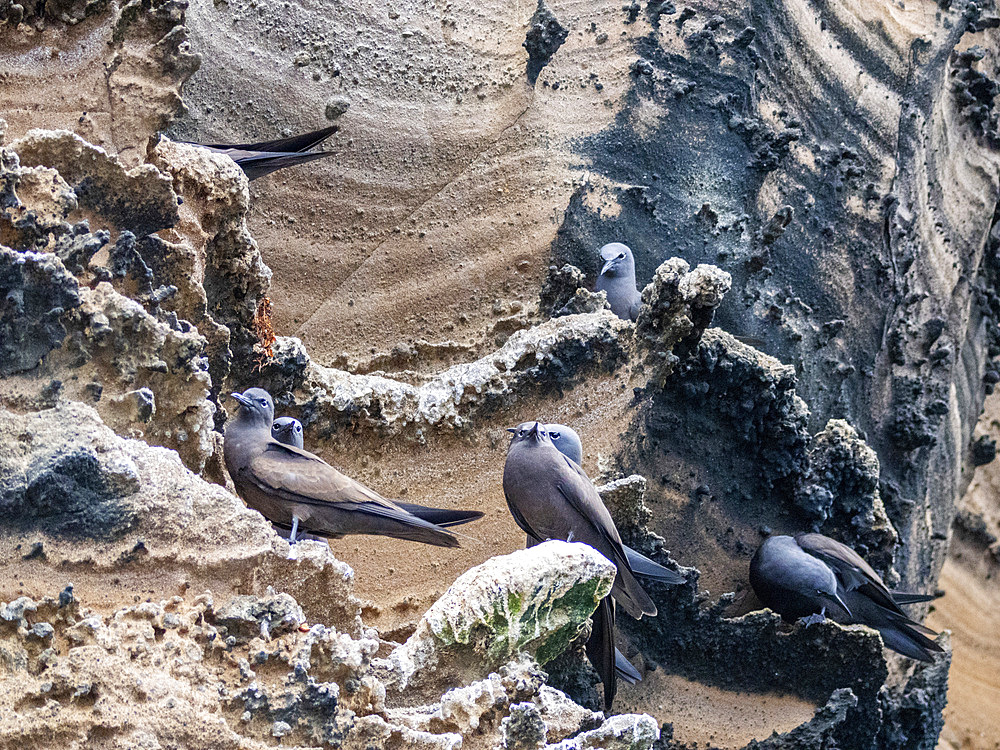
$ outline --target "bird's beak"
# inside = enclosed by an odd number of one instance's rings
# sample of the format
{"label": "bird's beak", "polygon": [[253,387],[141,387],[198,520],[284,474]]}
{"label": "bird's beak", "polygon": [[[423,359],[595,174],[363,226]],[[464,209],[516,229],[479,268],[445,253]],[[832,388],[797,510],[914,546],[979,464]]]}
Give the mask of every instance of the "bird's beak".
{"label": "bird's beak", "polygon": [[601,271],[601,276],[606,275],[611,268],[614,263],[615,259],[616,258],[612,258],[605,263]]}
{"label": "bird's beak", "polygon": [[537,439],[539,436],[539,429],[540,425],[538,422],[534,422],[528,434],[528,437],[532,437]]}
{"label": "bird's beak", "polygon": [[239,402],[243,406],[249,408],[252,403],[250,399],[246,397],[242,394],[236,393],[230,393],[231,397]]}

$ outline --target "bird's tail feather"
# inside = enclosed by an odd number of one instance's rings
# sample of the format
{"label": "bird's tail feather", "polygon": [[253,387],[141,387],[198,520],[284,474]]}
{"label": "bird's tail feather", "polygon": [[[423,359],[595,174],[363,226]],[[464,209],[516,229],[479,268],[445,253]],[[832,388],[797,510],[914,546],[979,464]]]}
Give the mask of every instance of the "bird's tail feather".
{"label": "bird's tail feather", "polygon": [[627,546],[623,545],[627,561],[632,571],[635,575],[668,584],[682,584],[686,582],[686,578],[679,573],[665,567]]}
{"label": "bird's tail feather", "polygon": [[207,147],[220,150],[237,149],[251,151],[292,153],[305,151],[318,145],[339,130],[339,126],[333,125],[324,128],[290,137],[248,144],[202,144]]}
{"label": "bird's tail feather", "polygon": [[416,517],[434,524],[440,527],[448,527],[463,524],[483,517],[484,513],[480,511],[433,508],[394,500],[395,504]]}
{"label": "bird's tail feather", "polygon": [[642,676],[621,652],[616,647],[615,652],[615,669],[617,677],[628,684],[633,685],[641,681]]}
{"label": "bird's tail feather", "polygon": [[879,631],[885,646],[907,657],[926,662],[933,661],[933,654],[945,650],[930,638],[938,636],[936,632],[919,623],[879,605],[859,591],[842,592],[852,611],[851,621],[867,625]]}
{"label": "bird's tail feather", "polygon": [[617,650],[614,645],[614,602],[610,596],[606,596],[599,604],[592,617],[592,628],[591,635],[586,645],[587,656],[601,680],[603,685],[605,710],[610,711],[617,689],[617,683],[616,656]]}
{"label": "bird's tail feather", "polygon": [[935,594],[922,594],[906,592],[892,591],[891,596],[893,600],[897,604],[902,605],[932,601],[939,597]]}
{"label": "bird's tail feather", "polygon": [[264,176],[282,168],[294,166],[314,160],[331,156],[336,152],[330,151],[319,151],[315,152],[296,153],[264,152],[248,157],[238,158],[237,163],[251,181]]}
{"label": "bird's tail feather", "polygon": [[640,619],[644,615],[656,616],[657,612],[655,604],[636,579],[627,565],[617,564],[618,572],[612,590],[612,595],[615,599],[626,611],[629,615],[636,619]]}

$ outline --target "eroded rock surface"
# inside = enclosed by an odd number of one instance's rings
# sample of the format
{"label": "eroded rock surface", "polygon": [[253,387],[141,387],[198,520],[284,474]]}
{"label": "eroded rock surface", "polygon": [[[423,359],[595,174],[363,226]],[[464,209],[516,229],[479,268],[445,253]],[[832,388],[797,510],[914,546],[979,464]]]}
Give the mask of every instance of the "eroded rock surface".
{"label": "eroded rock surface", "polygon": [[[21,703],[40,739],[50,726],[40,711],[67,712],[61,745],[105,731],[126,746],[318,743],[381,747],[649,746],[662,723],[661,747],[686,747],[696,740],[665,729],[682,706],[675,695],[657,695],[655,716],[601,720],[553,691],[531,661],[493,660],[466,674],[451,654],[421,676],[420,704],[393,704],[393,689],[366,669],[401,648],[359,622],[360,607],[401,642],[413,636],[430,604],[465,570],[522,545],[498,490],[505,426],[534,417],[570,422],[584,435],[586,470],[612,484],[604,489],[631,545],[686,574],[676,589],[651,586],[661,617],[620,623],[628,658],[709,687],[745,692],[750,706],[776,684],[818,708],[812,720],[791,728],[761,707],[779,733],[754,735],[763,747],[933,747],[939,728],[949,659],[918,667],[886,658],[873,632],[828,624],[805,630],[758,611],[745,589],[746,563],[764,535],[816,528],[857,546],[889,581],[921,592],[934,589],[954,519],[956,554],[978,556],[966,584],[994,564],[997,529],[989,508],[955,507],[965,460],[986,461],[990,446],[969,447],[982,399],[1000,379],[997,204],[996,17],[982,4],[778,4],[516,4],[401,8],[164,1],[0,4],[0,134],[0,247],[3,441],[4,648],[32,670],[59,675]],[[217,454],[226,390],[261,383],[306,424],[307,446],[387,495],[484,509],[467,547],[444,556],[381,540],[333,542],[334,554],[355,564],[356,577],[322,545],[303,542],[294,561],[260,518],[183,468],[226,482]],[[186,139],[247,141],[275,137],[339,116],[335,158],[248,185],[231,161],[156,135],[176,110],[199,53],[205,62],[184,93],[188,109],[171,131]],[[632,245],[647,306],[636,326],[616,320],[592,292],[597,247],[612,239]],[[70,618],[85,620],[114,667],[141,642],[153,657],[138,666],[167,687],[163,705],[131,694],[118,674],[102,674],[92,651],[62,653]],[[183,638],[125,632],[144,602],[186,622]],[[583,702],[594,686],[577,641],[564,658],[567,691]],[[311,638],[318,666],[336,651],[351,664],[332,676],[286,656]],[[736,746],[722,731],[702,746]]]}

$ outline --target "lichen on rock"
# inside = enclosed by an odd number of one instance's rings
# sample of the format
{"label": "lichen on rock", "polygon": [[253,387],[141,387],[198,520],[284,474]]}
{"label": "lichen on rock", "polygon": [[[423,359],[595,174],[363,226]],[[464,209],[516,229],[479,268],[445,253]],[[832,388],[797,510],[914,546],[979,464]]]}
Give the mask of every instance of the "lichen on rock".
{"label": "lichen on rock", "polygon": [[491,559],[460,576],[448,590],[422,617],[413,635],[387,658],[398,676],[397,691],[426,682],[435,670],[460,670],[463,674],[456,684],[467,684],[469,675],[484,675],[523,652],[531,654],[541,665],[557,656],[577,635],[602,598],[609,593],[615,576],[615,566],[591,548],[583,544],[551,541],[534,547]]}

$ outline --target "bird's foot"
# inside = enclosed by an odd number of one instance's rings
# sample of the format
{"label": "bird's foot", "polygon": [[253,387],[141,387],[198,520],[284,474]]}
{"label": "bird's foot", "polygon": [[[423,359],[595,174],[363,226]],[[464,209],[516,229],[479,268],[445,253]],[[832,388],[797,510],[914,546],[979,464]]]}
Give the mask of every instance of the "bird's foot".
{"label": "bird's foot", "polygon": [[820,624],[826,620],[825,613],[816,613],[799,619],[799,623],[807,628],[812,625]]}

